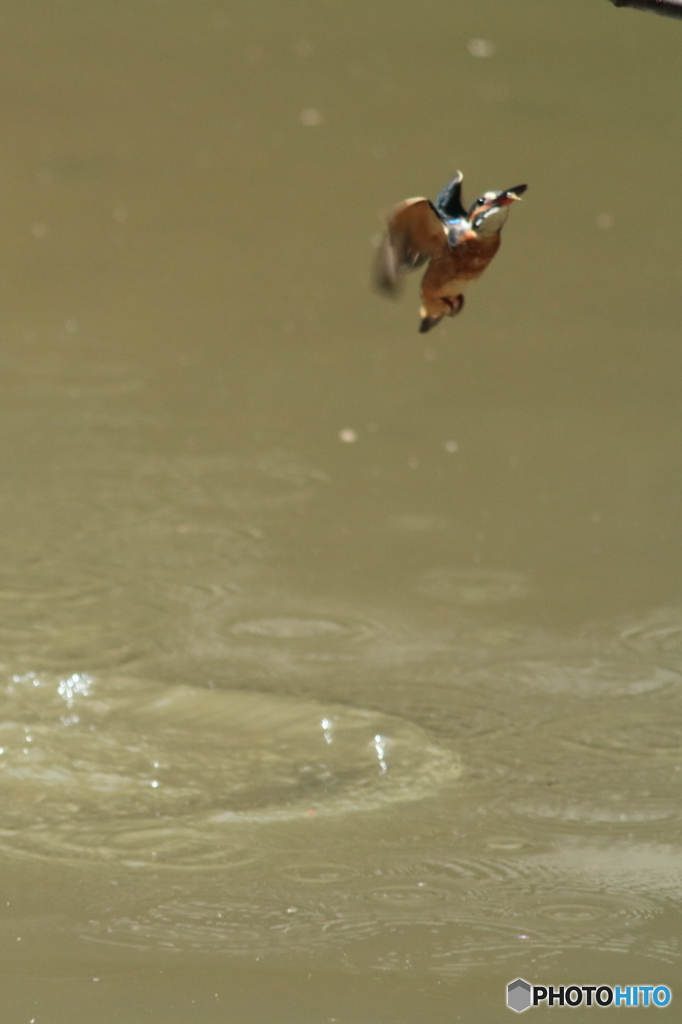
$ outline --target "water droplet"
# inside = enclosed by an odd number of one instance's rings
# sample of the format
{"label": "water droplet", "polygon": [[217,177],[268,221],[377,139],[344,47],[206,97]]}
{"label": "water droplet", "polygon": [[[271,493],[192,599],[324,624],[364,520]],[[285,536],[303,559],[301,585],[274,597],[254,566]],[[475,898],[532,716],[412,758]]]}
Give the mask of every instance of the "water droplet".
{"label": "water droplet", "polygon": [[318,110],[314,108],[307,108],[300,113],[300,120],[302,124],[308,127],[317,127],[323,124],[324,119],[322,113]]}
{"label": "water droplet", "polygon": [[470,55],[477,58],[488,58],[493,56],[496,52],[495,44],[491,40],[479,38],[475,38],[468,41],[467,46]]}

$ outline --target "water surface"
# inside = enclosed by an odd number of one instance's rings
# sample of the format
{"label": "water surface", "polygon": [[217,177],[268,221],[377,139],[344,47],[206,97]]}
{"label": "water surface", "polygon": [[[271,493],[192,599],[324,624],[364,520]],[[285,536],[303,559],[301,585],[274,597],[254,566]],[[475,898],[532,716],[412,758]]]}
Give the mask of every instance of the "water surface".
{"label": "water surface", "polygon": [[[675,984],[680,972],[682,700],[680,243],[678,25],[594,0],[549,9],[541,3],[309,4],[166,2],[95,7],[76,0],[2,8],[4,249],[0,263],[0,711],[3,1004],[13,1020],[49,1024],[212,1021],[487,1022],[503,1012],[504,985],[518,975],[540,984]],[[512,211],[498,259],[470,293],[463,316],[420,338],[415,281],[395,305],[373,294],[367,281],[384,210],[407,195],[435,193],[461,167],[468,196],[528,180],[527,200]]]}

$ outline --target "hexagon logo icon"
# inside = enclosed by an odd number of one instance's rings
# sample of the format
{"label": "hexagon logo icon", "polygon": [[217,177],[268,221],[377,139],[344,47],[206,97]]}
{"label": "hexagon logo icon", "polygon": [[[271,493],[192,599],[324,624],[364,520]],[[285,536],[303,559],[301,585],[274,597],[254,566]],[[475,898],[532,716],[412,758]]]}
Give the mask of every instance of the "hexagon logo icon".
{"label": "hexagon logo icon", "polygon": [[511,1009],[517,1012],[523,1012],[531,1006],[531,985],[523,979],[519,978],[507,985],[507,1006]]}

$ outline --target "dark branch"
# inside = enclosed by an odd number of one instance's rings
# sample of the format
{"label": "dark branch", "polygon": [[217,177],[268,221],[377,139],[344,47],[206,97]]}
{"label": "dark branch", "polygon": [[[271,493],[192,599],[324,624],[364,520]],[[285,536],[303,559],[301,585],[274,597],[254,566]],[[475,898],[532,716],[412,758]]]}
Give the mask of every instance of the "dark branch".
{"label": "dark branch", "polygon": [[682,0],[611,0],[617,7],[630,7],[645,11],[650,11],[673,18],[682,19]]}

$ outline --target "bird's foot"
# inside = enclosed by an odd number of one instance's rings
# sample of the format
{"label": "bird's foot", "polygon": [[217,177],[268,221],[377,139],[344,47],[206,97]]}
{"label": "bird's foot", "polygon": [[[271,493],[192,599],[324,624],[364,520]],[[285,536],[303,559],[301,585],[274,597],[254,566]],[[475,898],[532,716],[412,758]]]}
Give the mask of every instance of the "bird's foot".
{"label": "bird's foot", "polygon": [[444,304],[448,307],[449,311],[446,315],[451,316],[451,317],[456,315],[460,312],[464,305],[465,300],[463,294],[459,294],[453,298],[449,297],[443,297],[442,300]]}

